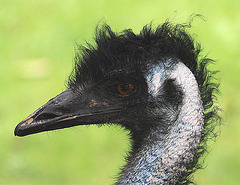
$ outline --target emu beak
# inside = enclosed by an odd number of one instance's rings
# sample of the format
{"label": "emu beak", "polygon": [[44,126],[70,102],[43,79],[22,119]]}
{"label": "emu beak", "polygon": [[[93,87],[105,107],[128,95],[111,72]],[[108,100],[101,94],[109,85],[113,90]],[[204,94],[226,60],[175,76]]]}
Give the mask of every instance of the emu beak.
{"label": "emu beak", "polygon": [[25,136],[31,134],[52,130],[70,127],[78,125],[98,124],[102,124],[108,122],[113,122],[118,120],[119,115],[118,115],[122,108],[117,108],[111,105],[109,98],[104,98],[104,95],[98,94],[96,96],[96,92],[88,92],[74,93],[71,89],[67,89],[67,90],[63,92],[55,97],[49,100],[46,104],[42,106],[30,115],[25,119],[19,123],[15,129],[14,134],[17,136]]}

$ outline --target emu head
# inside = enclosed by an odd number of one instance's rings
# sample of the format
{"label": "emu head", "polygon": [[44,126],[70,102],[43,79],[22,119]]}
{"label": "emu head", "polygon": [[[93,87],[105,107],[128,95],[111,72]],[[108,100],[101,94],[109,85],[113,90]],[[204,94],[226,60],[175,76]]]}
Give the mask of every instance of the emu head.
{"label": "emu head", "polygon": [[[188,175],[190,174],[188,170],[193,168],[197,162],[197,158],[204,152],[205,137],[209,130],[209,126],[213,121],[213,117],[217,118],[217,109],[213,109],[213,92],[217,89],[218,85],[211,82],[210,73],[205,66],[213,60],[207,58],[197,59],[201,49],[199,44],[195,44],[192,38],[187,34],[184,26],[175,26],[167,22],[152,30],[151,26],[145,26],[138,36],[130,30],[125,30],[119,34],[112,32],[109,26],[104,25],[102,29],[96,31],[96,47],[92,46],[88,44],[88,48],[81,46],[80,48],[81,52],[77,53],[75,59],[75,68],[70,76],[67,90],[53,98],[17,125],[14,135],[23,136],[40,132],[70,127],[80,125],[115,123],[121,125],[130,131],[133,141],[133,154],[138,150],[152,133],[158,130],[158,137],[162,140],[181,137],[181,141],[187,142],[191,141],[192,149],[183,154],[189,160],[185,160],[179,153],[179,158],[182,158],[184,164],[188,164],[188,168],[182,168]],[[181,129],[186,127],[191,127],[191,132],[187,131],[185,136]],[[184,173],[179,171],[180,176]],[[188,123],[183,126],[184,121]],[[167,144],[173,146],[172,142]],[[202,141],[203,145],[198,145]],[[171,171],[173,174],[178,172]],[[205,118],[203,114],[205,109]],[[196,126],[194,126],[196,118]]]}
{"label": "emu head", "polygon": [[[76,55],[76,65],[69,79],[68,89],[52,99],[33,113],[19,124],[15,130],[15,135],[22,136],[44,131],[52,130],[80,125],[95,124],[114,123],[121,124],[132,132],[133,136],[138,135],[142,136],[148,130],[156,125],[156,119],[164,122],[175,118],[175,113],[182,99],[181,87],[178,86],[170,76],[176,64],[182,61],[191,61],[196,62],[197,54],[188,48],[193,48],[193,43],[185,38],[180,38],[176,35],[166,36],[166,32],[171,33],[171,26],[166,23],[163,26],[158,28],[155,32],[151,30],[151,27],[146,26],[139,35],[135,35],[131,30],[125,30],[122,34],[118,35],[112,32],[110,28],[106,24],[102,29],[97,31],[96,41],[97,47],[95,48],[91,46],[88,48],[81,47],[82,52]],[[176,38],[182,42],[177,44]],[[190,67],[196,68],[195,65]],[[167,26],[170,26],[166,31]]]}

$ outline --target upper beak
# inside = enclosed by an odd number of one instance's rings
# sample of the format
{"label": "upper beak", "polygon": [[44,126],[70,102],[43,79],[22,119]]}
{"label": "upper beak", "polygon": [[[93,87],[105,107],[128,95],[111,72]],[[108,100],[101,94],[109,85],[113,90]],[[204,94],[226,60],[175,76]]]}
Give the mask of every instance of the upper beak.
{"label": "upper beak", "polygon": [[78,93],[74,93],[71,89],[67,89],[67,90],[58,95],[50,100],[18,124],[15,130],[14,134],[17,136],[23,136],[40,132],[51,130],[59,129],[78,125],[95,124],[103,123],[118,120],[118,113],[122,110],[119,108],[114,108],[110,102],[103,101],[99,101],[93,93],[89,92],[82,92],[80,98]]}

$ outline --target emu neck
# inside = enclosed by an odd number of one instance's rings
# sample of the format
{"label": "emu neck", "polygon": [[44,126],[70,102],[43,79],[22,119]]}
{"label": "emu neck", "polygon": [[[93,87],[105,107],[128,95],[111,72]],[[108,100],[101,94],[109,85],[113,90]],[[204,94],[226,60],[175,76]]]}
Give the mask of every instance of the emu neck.
{"label": "emu neck", "polygon": [[177,119],[171,123],[166,123],[170,126],[167,132],[164,133],[161,126],[164,123],[159,123],[159,127],[156,128],[149,133],[139,150],[130,157],[128,162],[122,172],[117,184],[177,184],[182,177],[193,159],[201,139],[201,134],[203,126],[203,108],[197,83],[193,74],[184,64],[178,63],[170,76],[182,89],[184,95],[181,108],[177,114]]}

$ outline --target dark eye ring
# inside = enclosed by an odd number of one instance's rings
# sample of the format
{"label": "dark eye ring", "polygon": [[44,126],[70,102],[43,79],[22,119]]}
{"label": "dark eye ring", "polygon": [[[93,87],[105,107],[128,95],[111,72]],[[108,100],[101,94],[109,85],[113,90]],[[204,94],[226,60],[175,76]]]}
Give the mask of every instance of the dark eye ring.
{"label": "dark eye ring", "polygon": [[132,93],[135,89],[135,88],[134,84],[128,83],[120,83],[118,84],[117,85],[117,90],[119,94],[124,95],[128,95]]}

